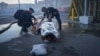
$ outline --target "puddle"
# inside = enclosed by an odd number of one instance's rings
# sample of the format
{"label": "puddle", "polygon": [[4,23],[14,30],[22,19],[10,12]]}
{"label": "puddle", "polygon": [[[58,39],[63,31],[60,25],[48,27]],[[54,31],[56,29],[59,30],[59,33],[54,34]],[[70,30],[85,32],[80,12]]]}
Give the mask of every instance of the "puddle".
{"label": "puddle", "polygon": [[[0,43],[2,43],[2,42],[10,41],[12,39],[20,36],[19,33],[21,28],[17,24],[14,24],[6,31],[4,33],[0,34]],[[79,30],[81,27],[84,28],[85,26],[80,24],[75,24],[75,23],[62,23],[62,27],[63,29],[67,29],[68,31],[70,31],[70,28],[72,30],[72,29],[75,29],[75,31],[81,31]],[[2,27],[7,27],[9,24],[0,25],[0,28],[2,26]],[[57,22],[54,20],[55,25],[57,25]],[[74,32],[74,31],[71,31],[71,32]],[[56,26],[58,28],[58,26]],[[64,26],[66,26],[65,28]],[[87,27],[87,26],[86,27]],[[76,32],[75,32],[76,33]]]}
{"label": "puddle", "polygon": [[[20,30],[20,28],[17,24],[13,24],[8,30],[1,34],[0,35],[0,43],[4,42],[9,41],[12,39],[20,36],[19,34]],[[5,25],[1,25],[3,26],[7,26],[9,24]]]}
{"label": "puddle", "polygon": [[4,29],[10,25],[8,24],[3,24],[5,25],[0,25],[0,30]]}

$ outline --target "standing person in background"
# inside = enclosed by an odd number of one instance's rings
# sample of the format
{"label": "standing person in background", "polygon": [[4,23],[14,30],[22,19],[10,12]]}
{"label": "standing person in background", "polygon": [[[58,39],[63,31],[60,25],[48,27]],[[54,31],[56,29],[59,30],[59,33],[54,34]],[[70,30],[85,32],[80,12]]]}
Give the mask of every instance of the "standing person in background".
{"label": "standing person in background", "polygon": [[52,19],[55,15],[57,21],[59,25],[59,30],[58,28],[59,32],[62,28],[61,23],[60,15],[58,10],[52,7],[47,7],[49,8],[43,7],[42,6],[42,10],[41,8],[42,12],[44,12],[44,15],[42,16],[44,16],[41,21],[42,22],[46,16],[48,19],[48,21],[52,21]]}
{"label": "standing person in background", "polygon": [[33,17],[35,21],[37,21],[36,18],[31,14],[35,12],[34,11],[32,8],[29,8],[29,11],[23,11],[20,16],[18,20],[18,25],[22,27],[20,34],[27,33],[28,31],[28,29],[27,28],[34,25],[32,21],[32,19]]}

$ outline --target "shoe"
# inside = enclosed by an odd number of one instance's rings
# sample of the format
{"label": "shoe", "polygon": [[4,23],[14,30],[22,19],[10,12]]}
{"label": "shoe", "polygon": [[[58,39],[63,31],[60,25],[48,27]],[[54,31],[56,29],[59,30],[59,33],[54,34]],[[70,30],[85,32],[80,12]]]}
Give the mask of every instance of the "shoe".
{"label": "shoe", "polygon": [[20,31],[20,35],[27,35],[29,33],[27,32]]}

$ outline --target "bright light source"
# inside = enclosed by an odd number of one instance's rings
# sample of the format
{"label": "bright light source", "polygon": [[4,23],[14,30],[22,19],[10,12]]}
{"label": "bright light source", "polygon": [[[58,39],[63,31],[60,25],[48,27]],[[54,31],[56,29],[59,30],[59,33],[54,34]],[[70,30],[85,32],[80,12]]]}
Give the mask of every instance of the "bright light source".
{"label": "bright light source", "polygon": [[[0,2],[4,2],[10,4],[18,4],[18,0],[0,0]],[[23,3],[21,4],[26,3],[33,3],[34,5],[35,1],[36,0],[20,0],[20,3]]]}

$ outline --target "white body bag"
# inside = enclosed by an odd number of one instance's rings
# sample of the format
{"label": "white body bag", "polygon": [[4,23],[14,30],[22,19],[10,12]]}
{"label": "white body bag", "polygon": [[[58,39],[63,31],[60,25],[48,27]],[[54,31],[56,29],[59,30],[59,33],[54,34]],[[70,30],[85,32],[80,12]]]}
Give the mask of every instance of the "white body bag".
{"label": "white body bag", "polygon": [[56,35],[56,38],[59,38],[59,33],[55,26],[53,22],[43,22],[40,27],[41,29],[41,35],[44,36],[48,33],[52,33],[55,37]]}

